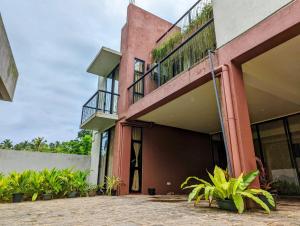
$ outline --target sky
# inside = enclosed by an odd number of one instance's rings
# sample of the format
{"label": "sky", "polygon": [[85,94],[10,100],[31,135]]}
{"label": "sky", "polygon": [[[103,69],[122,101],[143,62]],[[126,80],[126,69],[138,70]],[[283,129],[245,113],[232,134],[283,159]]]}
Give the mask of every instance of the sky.
{"label": "sky", "polygon": [[[13,102],[0,101],[0,142],[5,139],[10,139],[15,143],[26,140],[31,140],[35,137],[44,137],[48,142],[59,141],[64,141],[76,138],[80,123],[82,106],[95,92],[97,88],[97,76],[87,73],[86,70],[102,46],[120,50],[120,31],[126,20],[126,11],[129,0],[0,0],[0,10],[19,73],[19,77]],[[196,0],[136,0],[135,4],[171,22],[175,22]]]}

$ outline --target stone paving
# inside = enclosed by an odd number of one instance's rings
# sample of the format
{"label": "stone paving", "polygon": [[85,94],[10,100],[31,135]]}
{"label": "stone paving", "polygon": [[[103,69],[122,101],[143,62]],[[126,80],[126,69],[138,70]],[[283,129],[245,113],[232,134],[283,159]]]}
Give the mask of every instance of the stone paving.
{"label": "stone paving", "polygon": [[216,208],[207,208],[207,203],[203,202],[200,207],[195,208],[192,203],[187,203],[183,196],[167,196],[153,197],[138,195],[140,196],[131,196],[111,197],[103,196],[45,201],[29,202],[25,202],[17,204],[0,204],[0,225],[57,225],[61,226],[68,225],[89,225],[130,226],[149,225],[153,226],[172,225],[178,226],[199,225],[256,225],[254,226],[267,225],[275,226],[284,225],[300,225],[300,202],[281,201],[278,206],[278,210],[273,212],[269,215],[265,214],[261,211],[257,210],[253,211],[248,211],[243,214],[237,214],[220,210]]}

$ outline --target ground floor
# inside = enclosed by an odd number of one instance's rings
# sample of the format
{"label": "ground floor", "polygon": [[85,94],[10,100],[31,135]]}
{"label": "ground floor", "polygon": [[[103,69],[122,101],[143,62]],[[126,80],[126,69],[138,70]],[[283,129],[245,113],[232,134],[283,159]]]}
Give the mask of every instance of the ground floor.
{"label": "ground floor", "polygon": [[300,225],[300,206],[299,202],[293,201],[280,201],[278,205],[278,210],[267,215],[258,210],[254,210],[248,211],[243,214],[238,214],[220,210],[216,208],[207,208],[207,203],[203,202],[199,207],[195,208],[192,203],[186,203],[186,197],[170,196],[161,196],[157,197],[145,196],[131,196],[111,197],[103,196],[84,198],[64,199],[48,201],[28,202],[17,204],[0,204],[0,225],[70,225],[126,225],[130,226],[147,225],[233,225],[254,225],[258,226],[263,225]]}

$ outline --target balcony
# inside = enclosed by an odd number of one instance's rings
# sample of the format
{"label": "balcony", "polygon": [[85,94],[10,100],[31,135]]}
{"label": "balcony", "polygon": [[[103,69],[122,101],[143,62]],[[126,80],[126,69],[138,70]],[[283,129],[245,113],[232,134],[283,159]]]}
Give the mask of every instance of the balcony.
{"label": "balcony", "polygon": [[117,111],[118,99],[119,95],[106,91],[102,90],[98,90],[83,106],[82,111],[81,124],[81,128],[83,129],[96,130],[102,132],[109,128],[113,126],[118,118]]}
{"label": "balcony", "polygon": [[4,26],[2,19],[0,14],[0,100],[8,101],[12,101],[14,96],[16,86],[18,78],[18,72],[11,48],[9,42]]}
{"label": "balcony", "polygon": [[129,103],[133,104],[151,92],[164,84],[176,76],[181,74],[195,66],[207,56],[209,50],[214,50],[216,47],[216,41],[213,14],[213,10],[211,0],[199,0],[173,25],[157,40],[156,46],[152,51],[152,67],[142,76],[138,79],[128,88],[130,95]]}

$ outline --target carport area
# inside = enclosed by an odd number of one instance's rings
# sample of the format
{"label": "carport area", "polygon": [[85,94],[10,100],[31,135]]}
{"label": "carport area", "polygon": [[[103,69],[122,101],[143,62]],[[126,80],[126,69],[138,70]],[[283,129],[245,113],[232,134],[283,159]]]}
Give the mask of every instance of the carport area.
{"label": "carport area", "polygon": [[155,188],[158,194],[181,194],[180,185],[188,176],[197,176],[207,179],[207,171],[212,171],[215,164],[226,168],[226,155],[223,143],[219,133],[221,129],[217,112],[217,108],[212,80],[187,93],[179,96],[173,100],[138,118],[139,121],[154,123],[150,126],[143,128],[143,132],[142,163],[143,167],[142,174],[142,186],[143,194],[147,194],[148,188]]}

